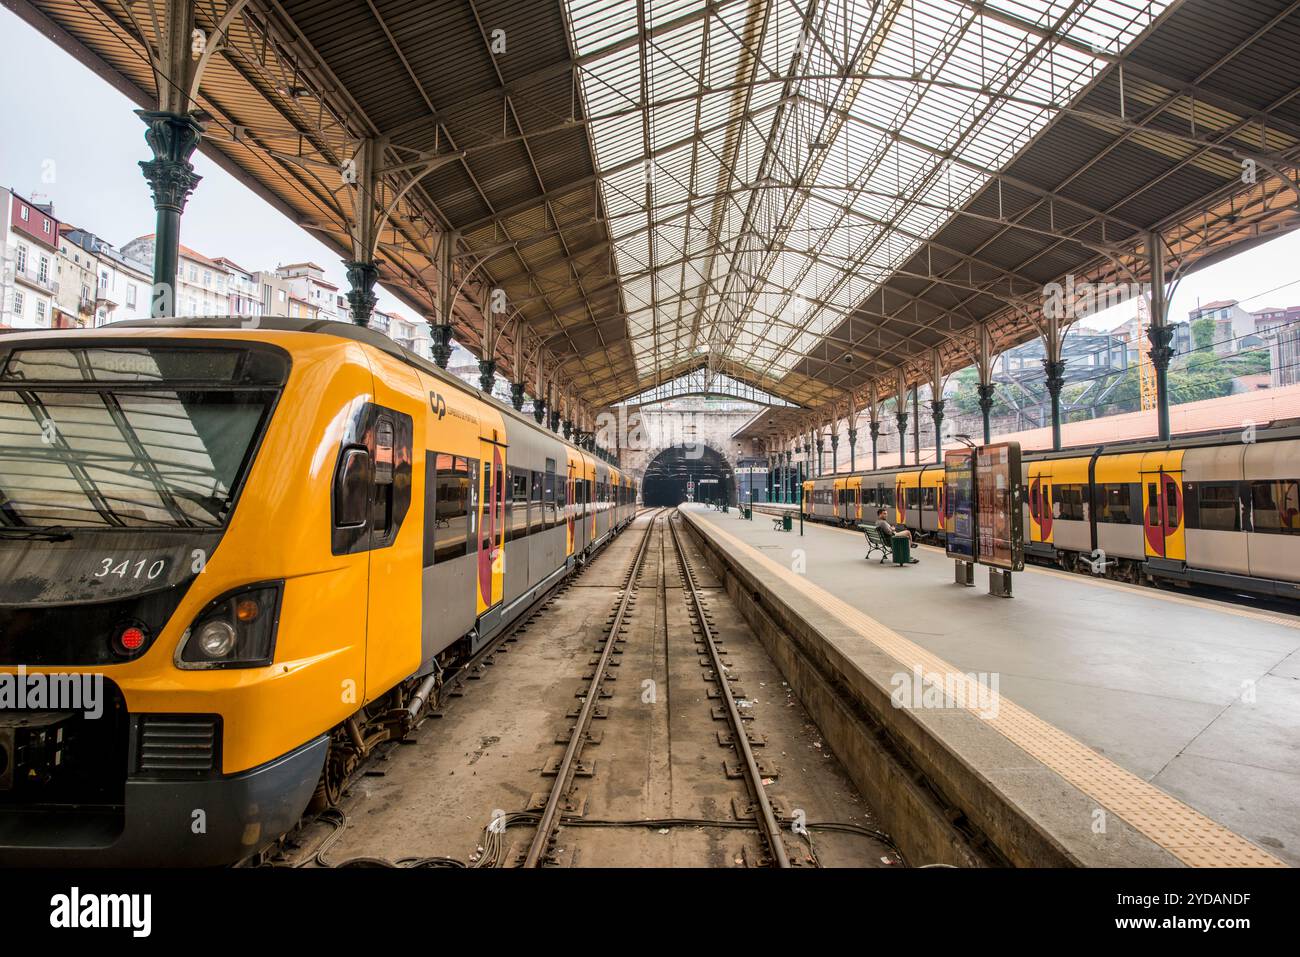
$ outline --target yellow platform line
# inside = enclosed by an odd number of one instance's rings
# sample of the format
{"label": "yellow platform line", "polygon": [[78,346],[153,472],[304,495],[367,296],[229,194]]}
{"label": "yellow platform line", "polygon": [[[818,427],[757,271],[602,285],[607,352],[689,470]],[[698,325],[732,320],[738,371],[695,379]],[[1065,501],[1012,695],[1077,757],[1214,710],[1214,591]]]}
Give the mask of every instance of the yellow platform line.
{"label": "yellow platform line", "polygon": [[1118,765],[1032,713],[990,689],[980,688],[971,676],[777,562],[710,522],[713,532],[755,564],[800,591],[868,641],[895,659],[908,672],[919,667],[926,683],[942,688],[945,681],[964,684],[963,705],[1017,746],[1190,867],[1284,867],[1288,865],[1241,836]]}
{"label": "yellow platform line", "polygon": [[[1121,591],[1139,597],[1145,597],[1172,603],[1179,604],[1294,629],[1300,629],[1300,617],[1258,611],[1209,598],[1180,595],[1147,586],[1114,581],[1098,576],[1078,574],[1059,569],[1026,563],[1025,572],[1051,576],[1084,585]],[[810,527],[861,537],[860,531],[820,522],[809,522]],[[912,547],[923,548],[944,555],[944,550],[938,546],[917,542]],[[769,515],[780,514],[776,511],[764,511]]]}

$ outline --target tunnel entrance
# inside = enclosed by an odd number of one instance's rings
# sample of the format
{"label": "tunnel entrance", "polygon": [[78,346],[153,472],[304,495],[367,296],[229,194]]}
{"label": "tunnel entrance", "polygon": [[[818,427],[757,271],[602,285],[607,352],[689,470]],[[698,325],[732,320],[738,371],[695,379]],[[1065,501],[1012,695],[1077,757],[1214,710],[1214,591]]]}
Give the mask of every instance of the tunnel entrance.
{"label": "tunnel entrance", "polygon": [[647,467],[643,480],[643,501],[646,506],[675,506],[689,500],[708,502],[725,501],[729,504],[735,504],[734,479],[733,469],[722,454],[705,445],[670,447],[656,455]]}

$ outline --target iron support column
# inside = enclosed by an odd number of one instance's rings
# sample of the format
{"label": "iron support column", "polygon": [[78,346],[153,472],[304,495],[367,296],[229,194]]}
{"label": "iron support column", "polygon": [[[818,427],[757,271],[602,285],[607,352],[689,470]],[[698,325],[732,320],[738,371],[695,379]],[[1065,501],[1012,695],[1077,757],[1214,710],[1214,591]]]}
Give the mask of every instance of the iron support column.
{"label": "iron support column", "polygon": [[1053,450],[1059,450],[1062,446],[1060,414],[1060,395],[1064,382],[1065,360],[1044,359],[1043,364],[1046,376],[1046,385],[1051,401],[1051,414],[1053,445]]}
{"label": "iron support column", "polygon": [[176,315],[175,286],[179,255],[180,220],[189,195],[202,179],[194,171],[190,160],[202,137],[202,128],[192,114],[141,110],[136,113],[147,125],[145,137],[154,155],[154,159],[138,163],[151,188],[156,214],[153,272],[154,290],[150,313],[155,316]]}
{"label": "iron support column", "polygon": [[871,441],[872,453],[872,470],[875,471],[878,467],[878,442],[881,424],[878,420],[872,420],[869,425],[869,432]]}
{"label": "iron support column", "polygon": [[856,456],[855,449],[858,432],[856,428],[851,427],[848,431],[848,437],[850,452],[850,472],[856,471]]}
{"label": "iron support column", "polygon": [[1162,441],[1169,441],[1171,432],[1167,376],[1169,364],[1174,352],[1172,346],[1173,328],[1167,324],[1167,304],[1165,282],[1164,246],[1160,236],[1155,232],[1148,234],[1147,242],[1150,268],[1151,296],[1151,320],[1147,332],[1151,347],[1149,354],[1154,367],[1157,391],[1158,437]]}
{"label": "iron support column", "polygon": [[511,398],[511,404],[516,411],[522,411],[525,395],[525,384],[522,382],[515,382],[510,384]]}
{"label": "iron support column", "polygon": [[988,445],[991,441],[991,409],[993,405],[995,388],[993,383],[983,383],[977,386],[978,401],[982,416],[984,444]]}
{"label": "iron support column", "polygon": [[942,454],[942,438],[941,427],[944,416],[945,400],[939,399],[932,399],[930,403],[934,422],[935,434],[936,463],[942,463],[943,459]]}
{"label": "iron support column", "polygon": [[899,404],[899,408],[903,410],[897,413],[896,418],[899,433],[900,445],[900,466],[906,466],[906,446],[907,424],[908,419],[905,402]]}

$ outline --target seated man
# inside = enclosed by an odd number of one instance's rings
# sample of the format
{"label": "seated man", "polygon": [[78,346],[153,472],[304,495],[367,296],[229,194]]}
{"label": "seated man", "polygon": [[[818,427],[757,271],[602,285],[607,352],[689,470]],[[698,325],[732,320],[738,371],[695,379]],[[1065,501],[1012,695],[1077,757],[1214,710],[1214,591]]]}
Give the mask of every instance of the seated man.
{"label": "seated man", "polygon": [[[877,512],[877,519],[875,526],[885,540],[890,541],[895,537],[900,537],[909,541],[909,549],[912,542],[911,531],[905,528],[897,529],[886,520],[886,508],[880,508]],[[915,557],[910,557],[909,563],[918,563],[919,559]]]}

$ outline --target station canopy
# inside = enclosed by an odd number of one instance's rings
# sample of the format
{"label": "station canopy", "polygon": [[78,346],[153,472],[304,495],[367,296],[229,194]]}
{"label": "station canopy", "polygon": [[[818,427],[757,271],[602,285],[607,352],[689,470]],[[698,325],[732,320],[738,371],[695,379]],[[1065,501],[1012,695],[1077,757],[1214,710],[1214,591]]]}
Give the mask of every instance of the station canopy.
{"label": "station canopy", "polygon": [[[426,315],[433,314],[436,233],[455,230],[461,269],[474,267],[561,364],[562,381],[591,406],[607,406],[704,368],[805,408],[826,406],[906,369],[915,381],[938,349],[948,369],[970,364],[970,335],[982,322],[1002,349],[1039,333],[1043,287],[1068,275],[1099,280],[1145,279],[1148,235],[1159,229],[1172,269],[1184,269],[1295,226],[1300,100],[1294,56],[1300,45],[1300,5],[1279,0],[912,0],[457,0],[248,0],[204,79],[197,100],[211,118],[205,149],[347,257],[354,200],[337,175],[362,138],[379,138],[392,211],[379,244],[383,283]],[[145,105],[156,102],[153,74],[139,50],[154,34],[146,8],[162,0],[20,0],[14,7]],[[481,342],[482,322],[461,310],[456,335],[472,349]],[[198,26],[211,29],[227,7],[216,1],[195,5]]]}

